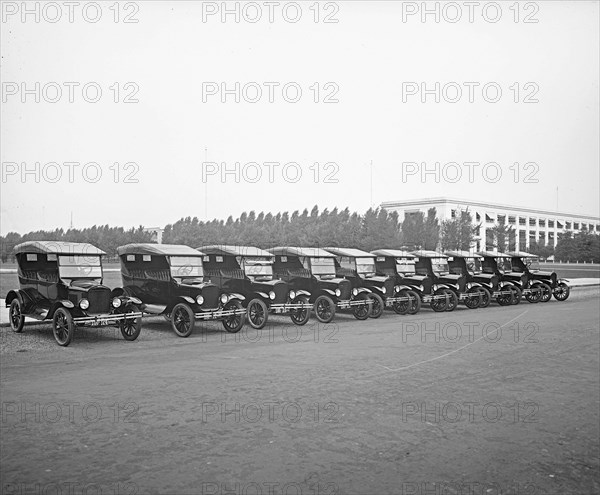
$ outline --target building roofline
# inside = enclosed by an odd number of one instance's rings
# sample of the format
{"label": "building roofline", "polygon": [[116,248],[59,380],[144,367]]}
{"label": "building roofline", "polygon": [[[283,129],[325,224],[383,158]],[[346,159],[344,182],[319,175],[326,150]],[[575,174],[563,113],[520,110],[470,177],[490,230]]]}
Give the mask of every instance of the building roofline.
{"label": "building roofline", "polygon": [[593,219],[597,222],[600,222],[600,217],[595,215],[568,213],[546,210],[510,205],[477,201],[469,200],[464,200],[448,197],[436,197],[432,198],[427,198],[412,200],[401,200],[382,202],[380,208],[389,208],[407,206],[413,206],[424,205],[434,203],[441,204],[445,204],[449,203],[459,205],[479,207],[487,207],[493,209],[503,209],[517,211],[539,215],[558,217],[568,217],[582,219]]}

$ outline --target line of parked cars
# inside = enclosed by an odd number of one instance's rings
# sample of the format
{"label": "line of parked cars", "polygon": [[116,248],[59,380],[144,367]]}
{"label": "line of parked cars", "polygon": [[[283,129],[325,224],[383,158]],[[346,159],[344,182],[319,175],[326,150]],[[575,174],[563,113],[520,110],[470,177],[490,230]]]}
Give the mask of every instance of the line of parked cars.
{"label": "line of parked cars", "polygon": [[461,303],[470,309],[488,307],[493,299],[501,306],[518,304],[524,298],[531,303],[546,302],[553,296],[560,301],[567,300],[570,290],[567,281],[558,279],[556,273],[540,271],[538,257],[524,252],[507,253],[456,251],[443,253],[422,250],[411,252],[394,249],[379,249],[371,253],[353,248],[278,247],[267,250],[249,246],[210,245],[193,248],[183,245],[153,244],[129,244],[118,248],[123,286],[111,289],[103,284],[102,251],[91,244],[48,241],[30,241],[15,246],[20,288],[9,291],[5,299],[12,331],[22,332],[26,317],[51,322],[55,339],[60,346],[67,346],[72,340],[77,326],[118,326],[124,339],[132,341],[139,336],[143,316],[163,316],[178,336],[187,338],[193,331],[196,321],[221,321],[226,332],[238,333],[246,322],[256,329],[264,328],[271,314],[288,316],[295,325],[307,324],[312,311],[319,322],[330,323],[338,312],[350,313],[358,320],[381,317],[386,308],[400,315],[417,313],[426,304],[435,312],[452,311]]}

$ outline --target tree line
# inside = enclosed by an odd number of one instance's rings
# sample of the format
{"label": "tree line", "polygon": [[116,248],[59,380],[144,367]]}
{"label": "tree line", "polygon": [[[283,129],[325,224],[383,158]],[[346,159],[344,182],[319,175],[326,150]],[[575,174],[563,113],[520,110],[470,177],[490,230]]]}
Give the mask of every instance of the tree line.
{"label": "tree line", "polygon": [[[236,220],[231,216],[226,220],[201,221],[196,217],[186,217],[166,226],[163,235],[163,243],[183,244],[195,247],[212,244],[250,245],[265,248],[288,245],[309,246],[339,246],[354,247],[367,251],[384,247],[412,250],[420,249],[435,250],[471,250],[480,231],[480,225],[474,224],[472,214],[467,210],[456,210],[454,218],[440,222],[435,208],[428,209],[427,213],[419,212],[408,214],[401,222],[396,212],[389,212],[380,208],[371,208],[362,214],[345,209],[320,209],[315,205],[311,210],[273,213],[243,212]],[[30,240],[56,240],[76,242],[89,242],[104,250],[111,256],[115,257],[117,246],[135,242],[153,242],[153,234],[144,231],[142,226],[126,230],[122,227],[112,227],[106,225],[80,229],[76,229],[30,232],[24,235],[12,232],[0,237],[0,255],[3,263],[11,259],[14,245]],[[600,262],[599,235],[584,231],[574,234],[567,232],[560,234],[556,249],[552,246],[532,243],[528,251],[545,258],[555,254],[556,260],[573,261]],[[518,249],[514,227],[501,223],[487,229],[487,238],[480,241],[482,250],[493,247],[501,251],[510,251]]]}

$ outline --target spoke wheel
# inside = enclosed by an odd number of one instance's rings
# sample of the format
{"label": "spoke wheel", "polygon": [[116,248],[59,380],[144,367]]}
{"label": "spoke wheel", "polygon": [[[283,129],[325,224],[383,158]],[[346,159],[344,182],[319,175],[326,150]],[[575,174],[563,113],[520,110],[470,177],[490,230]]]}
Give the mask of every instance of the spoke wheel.
{"label": "spoke wheel", "polygon": [[11,301],[9,312],[10,325],[14,333],[18,333],[22,332],[24,325],[25,317],[23,313],[23,308],[21,302],[16,298]]}
{"label": "spoke wheel", "polygon": [[253,299],[248,303],[247,310],[247,315],[248,321],[252,327],[256,329],[260,329],[264,328],[268,320],[268,310],[267,306],[263,300],[259,299]]}
{"label": "spoke wheel", "polygon": [[482,297],[482,293],[477,286],[467,291],[467,297],[464,302],[466,307],[470,309],[476,309],[480,307]]}
{"label": "spoke wheel", "polygon": [[486,308],[490,305],[491,299],[491,294],[489,290],[487,288],[481,287],[480,289],[481,295],[480,308]]}
{"label": "spoke wheel", "polygon": [[455,310],[458,305],[458,298],[457,294],[453,291],[449,289],[446,289],[447,300],[447,304],[446,311],[450,312]]}
{"label": "spoke wheel", "polygon": [[[244,324],[244,314],[236,314],[231,316],[225,317],[222,321],[223,326],[228,333],[236,333],[240,331]],[[234,299],[230,301],[225,305],[224,310],[235,310],[244,309],[240,301]]]}
{"label": "spoke wheel", "polygon": [[371,299],[367,294],[362,293],[357,296],[356,300],[364,301],[364,303],[354,307],[353,312],[354,317],[359,320],[366,320],[371,315],[372,309]]}
{"label": "spoke wheel", "polygon": [[[297,325],[302,325],[306,324],[309,320],[310,316],[310,308],[304,308],[302,309],[295,309],[291,311],[290,317],[293,323]],[[304,305],[309,303],[309,299],[305,296],[298,296],[295,301],[296,303],[300,303]]]}
{"label": "spoke wheel", "polygon": [[179,303],[173,309],[171,313],[171,322],[174,332],[181,337],[189,337],[193,331],[195,320],[195,316],[191,308],[187,304]]}
{"label": "spoke wheel", "polygon": [[430,303],[431,309],[436,312],[442,312],[446,310],[448,304],[445,292],[444,290],[438,290],[432,295],[432,299]]}
{"label": "spoke wheel", "polygon": [[499,305],[503,306],[507,306],[513,304],[514,292],[514,286],[510,285],[499,288],[500,292],[503,292],[507,294],[502,294],[497,296],[497,301]]}
{"label": "spoke wheel", "polygon": [[547,284],[542,282],[541,286],[542,288],[542,292],[541,296],[540,301],[544,303],[549,301],[552,297],[552,291],[551,287]]}
{"label": "spoke wheel", "polygon": [[526,300],[531,303],[539,303],[542,297],[542,288],[540,284],[535,284],[525,296]]}
{"label": "spoke wheel", "polygon": [[556,300],[560,301],[564,301],[569,297],[570,293],[570,288],[566,283],[562,282],[560,282],[554,292],[554,296]]}
{"label": "spoke wheel", "polygon": [[58,308],[53,316],[53,334],[56,341],[59,345],[65,347],[69,345],[73,338],[75,330],[75,324],[70,312],[64,308]]}
{"label": "spoke wheel", "polygon": [[398,293],[397,297],[401,297],[406,299],[406,300],[394,302],[391,308],[398,314],[403,315],[407,314],[411,306],[412,298],[409,291],[403,290]]}
{"label": "spoke wheel", "polygon": [[521,302],[522,296],[522,291],[519,287],[515,286],[514,285],[511,289],[513,293],[513,296],[511,302],[512,305],[517,305]]}
{"label": "spoke wheel", "polygon": [[[140,317],[125,319],[119,321],[119,327],[122,335],[124,339],[128,341],[132,341],[136,340],[139,336],[141,331],[142,325],[142,320],[141,315]],[[124,313],[138,312],[140,311],[138,307],[132,304],[125,305]]]}
{"label": "spoke wheel", "polygon": [[408,314],[411,315],[417,314],[420,311],[421,307],[421,299],[420,294],[414,291],[408,291],[408,296],[410,299],[410,303],[408,311]]}
{"label": "spoke wheel", "polygon": [[318,321],[322,323],[329,323],[333,320],[336,311],[335,304],[331,298],[325,295],[320,295],[316,300],[314,304],[314,309],[315,315]]}
{"label": "spoke wheel", "polygon": [[383,313],[384,307],[384,302],[381,296],[373,293],[369,295],[372,301],[372,308],[370,317],[374,319],[380,318]]}

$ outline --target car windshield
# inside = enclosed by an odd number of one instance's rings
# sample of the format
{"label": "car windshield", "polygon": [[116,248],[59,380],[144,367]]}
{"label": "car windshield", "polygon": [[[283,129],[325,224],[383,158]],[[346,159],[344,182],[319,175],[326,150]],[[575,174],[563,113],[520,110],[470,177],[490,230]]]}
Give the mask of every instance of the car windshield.
{"label": "car windshield", "polygon": [[376,271],[375,268],[375,258],[356,258],[356,265],[357,273],[365,275],[374,275]]}
{"label": "car windshield", "polygon": [[408,258],[410,259],[402,258],[396,258],[396,269],[397,273],[410,274],[415,274],[416,272],[414,259]]}
{"label": "car windshield", "polygon": [[310,263],[311,269],[311,273],[321,277],[326,276],[335,277],[335,267],[333,258],[311,258]]}
{"label": "car windshield", "polygon": [[472,273],[480,273],[482,270],[482,266],[481,259],[479,258],[467,258],[465,259],[468,271]]}
{"label": "car windshield", "polygon": [[199,256],[170,256],[170,265],[171,275],[175,278],[199,278],[203,277],[203,271],[202,258]]}
{"label": "car windshield", "polygon": [[265,258],[261,259],[256,258],[254,259],[244,259],[243,266],[245,274],[250,277],[259,277],[262,279],[272,279],[273,275],[273,270],[271,261]]}
{"label": "car windshield", "polygon": [[61,255],[58,257],[59,261],[59,277],[66,279],[91,278],[102,278],[102,272],[100,256],[88,255]]}
{"label": "car windshield", "polygon": [[523,261],[526,267],[530,270],[540,270],[540,265],[539,258],[536,258],[530,257],[528,258],[524,258]]}
{"label": "car windshield", "polygon": [[448,262],[446,258],[432,258],[432,268],[433,272],[438,273],[449,273],[449,266]]}

